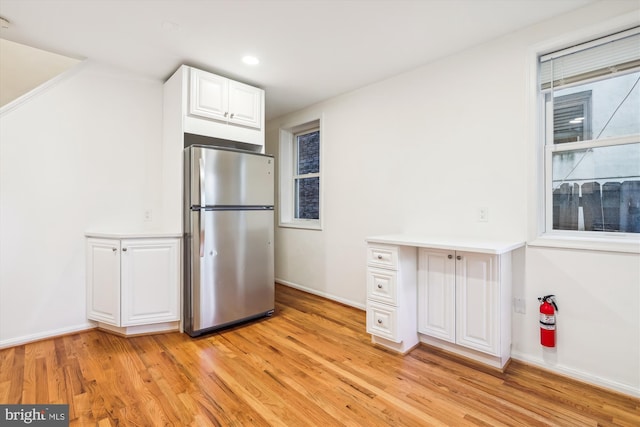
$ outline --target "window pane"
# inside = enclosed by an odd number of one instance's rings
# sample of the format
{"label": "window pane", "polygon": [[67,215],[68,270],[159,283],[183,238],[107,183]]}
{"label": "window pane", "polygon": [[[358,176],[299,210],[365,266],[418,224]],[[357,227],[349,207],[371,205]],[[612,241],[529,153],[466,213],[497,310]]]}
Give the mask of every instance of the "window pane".
{"label": "window pane", "polygon": [[303,178],[295,180],[295,218],[300,219],[319,219],[319,177],[313,177],[311,178]]}
{"label": "window pane", "polygon": [[554,144],[629,135],[640,133],[640,71],[631,74],[615,76],[609,79],[588,83],[553,92],[554,116]]}
{"label": "window pane", "polygon": [[591,105],[592,91],[584,91],[576,93],[554,97],[554,144],[588,140],[592,139],[591,130]]}
{"label": "window pane", "polygon": [[314,173],[319,173],[320,153],[319,146],[320,142],[319,131],[316,131],[296,136],[297,152],[298,157],[297,160],[297,174],[300,175]]}
{"label": "window pane", "polygon": [[553,203],[553,230],[577,230],[640,233],[640,143],[602,147],[579,150],[574,150],[552,153]]}

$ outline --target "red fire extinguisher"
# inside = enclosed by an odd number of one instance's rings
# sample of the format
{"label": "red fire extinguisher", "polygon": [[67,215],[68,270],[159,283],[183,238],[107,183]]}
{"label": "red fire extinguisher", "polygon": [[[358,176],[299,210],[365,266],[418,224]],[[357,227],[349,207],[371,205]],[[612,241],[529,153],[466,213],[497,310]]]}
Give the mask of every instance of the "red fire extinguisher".
{"label": "red fire extinguisher", "polygon": [[558,309],[554,295],[546,295],[548,296],[539,297],[538,299],[541,303],[539,311],[540,311],[540,335],[541,345],[548,347],[555,347],[556,343],[556,326],[555,313]]}

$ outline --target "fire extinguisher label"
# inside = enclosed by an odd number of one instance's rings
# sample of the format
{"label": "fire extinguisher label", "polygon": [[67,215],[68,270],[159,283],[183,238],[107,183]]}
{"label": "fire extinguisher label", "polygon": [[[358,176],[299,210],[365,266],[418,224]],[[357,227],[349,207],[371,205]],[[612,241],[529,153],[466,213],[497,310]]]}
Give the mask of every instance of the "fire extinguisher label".
{"label": "fire extinguisher label", "polygon": [[540,325],[541,329],[550,330],[555,330],[555,315],[550,315],[541,313],[540,316]]}

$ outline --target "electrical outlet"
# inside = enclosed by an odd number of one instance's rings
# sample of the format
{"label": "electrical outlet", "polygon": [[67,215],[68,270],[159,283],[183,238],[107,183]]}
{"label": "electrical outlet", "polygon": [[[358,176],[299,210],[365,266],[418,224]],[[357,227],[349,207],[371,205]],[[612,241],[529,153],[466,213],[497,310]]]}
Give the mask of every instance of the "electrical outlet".
{"label": "electrical outlet", "polygon": [[514,311],[515,313],[526,314],[526,306],[524,298],[514,297],[513,300]]}
{"label": "electrical outlet", "polygon": [[477,221],[480,222],[488,222],[488,208],[486,207],[479,207],[477,213]]}
{"label": "electrical outlet", "polygon": [[152,221],[152,210],[150,209],[145,209],[144,214],[144,221],[148,222]]}

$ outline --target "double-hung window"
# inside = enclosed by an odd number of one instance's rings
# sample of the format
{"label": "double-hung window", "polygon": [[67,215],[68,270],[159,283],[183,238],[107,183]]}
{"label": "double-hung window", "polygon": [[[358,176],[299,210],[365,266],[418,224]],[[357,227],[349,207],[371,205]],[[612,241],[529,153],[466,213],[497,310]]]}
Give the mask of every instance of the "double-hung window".
{"label": "double-hung window", "polygon": [[539,57],[539,93],[543,103],[544,173],[544,231],[547,236],[599,237],[612,235],[637,239],[640,234],[640,29],[636,28]]}
{"label": "double-hung window", "polygon": [[319,119],[311,122],[280,130],[280,226],[317,229],[321,229],[321,136]]}

